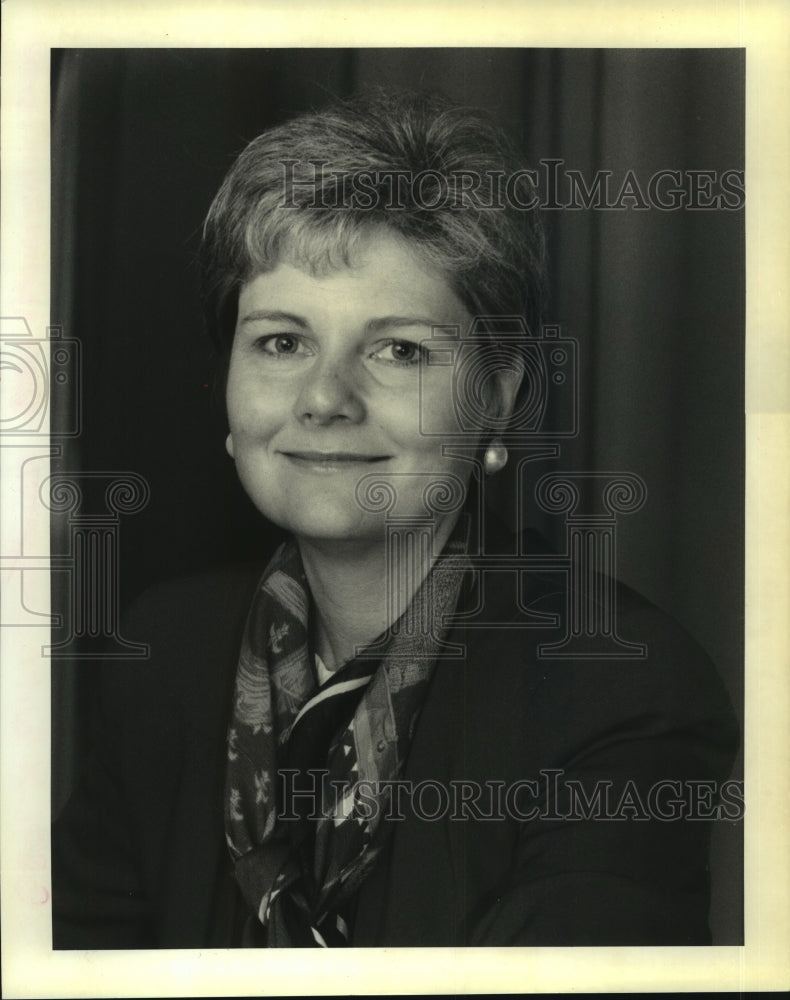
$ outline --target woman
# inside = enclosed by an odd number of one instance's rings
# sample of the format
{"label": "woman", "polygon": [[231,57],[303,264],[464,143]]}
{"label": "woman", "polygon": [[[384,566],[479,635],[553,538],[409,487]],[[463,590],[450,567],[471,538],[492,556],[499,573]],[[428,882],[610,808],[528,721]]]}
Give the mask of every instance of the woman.
{"label": "woman", "polygon": [[[210,209],[204,235],[204,284],[207,321],[224,362],[230,452],[245,490],[261,513],[291,535],[261,576],[227,575],[163,587],[139,601],[126,628],[150,641],[153,656],[144,673],[107,668],[91,772],[59,823],[53,855],[57,947],[594,944],[704,943],[707,939],[707,836],[736,741],[729,703],[704,653],[672,622],[631,591],[617,591],[618,636],[648,648],[647,659],[606,657],[596,652],[545,660],[546,623],[561,623],[569,603],[547,554],[544,572],[483,574],[481,562],[503,548],[479,504],[483,479],[501,471],[509,457],[502,439],[511,420],[524,416],[544,279],[544,250],[532,183],[496,129],[479,116],[423,97],[380,97],[297,118],[255,139],[236,161]],[[705,815],[687,795],[702,783],[712,786]]]}

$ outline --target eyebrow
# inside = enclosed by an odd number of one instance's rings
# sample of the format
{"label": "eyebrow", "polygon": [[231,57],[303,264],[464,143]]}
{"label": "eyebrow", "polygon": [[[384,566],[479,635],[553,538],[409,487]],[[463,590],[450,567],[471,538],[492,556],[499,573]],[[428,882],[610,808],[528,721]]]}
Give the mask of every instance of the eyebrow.
{"label": "eyebrow", "polygon": [[[367,330],[374,333],[386,329],[397,327],[424,326],[429,328],[446,326],[448,325],[426,316],[400,316],[394,315],[375,318],[368,321],[366,325]],[[254,310],[242,318],[241,323],[244,324],[262,321],[290,323],[302,329],[308,329],[310,325],[306,319],[295,314],[278,310]]]}
{"label": "eyebrow", "polygon": [[421,316],[386,316],[370,320],[366,325],[369,332],[377,332],[381,330],[396,327],[426,326],[430,328],[447,325],[443,324],[432,318]]}
{"label": "eyebrow", "polygon": [[308,328],[309,325],[305,319],[294,314],[282,311],[256,310],[244,316],[240,323],[244,324],[261,321],[282,322],[291,323],[304,329]]}

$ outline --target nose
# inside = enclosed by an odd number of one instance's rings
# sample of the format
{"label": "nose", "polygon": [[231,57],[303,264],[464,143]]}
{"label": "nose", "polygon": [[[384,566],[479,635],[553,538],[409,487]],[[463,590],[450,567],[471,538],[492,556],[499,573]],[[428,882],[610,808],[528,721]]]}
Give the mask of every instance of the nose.
{"label": "nose", "polygon": [[352,362],[333,361],[329,359],[322,359],[306,374],[295,404],[295,416],[301,421],[307,421],[319,426],[327,425],[340,421],[359,423],[364,419],[365,408],[359,393],[351,367]]}

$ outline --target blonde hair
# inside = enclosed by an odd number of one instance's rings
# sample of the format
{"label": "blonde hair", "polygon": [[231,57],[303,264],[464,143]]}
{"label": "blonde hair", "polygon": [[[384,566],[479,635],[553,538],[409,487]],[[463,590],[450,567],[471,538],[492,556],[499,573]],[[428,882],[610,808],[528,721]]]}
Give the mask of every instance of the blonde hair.
{"label": "blonde hair", "polygon": [[481,113],[458,107],[435,95],[376,93],[293,118],[255,138],[237,158],[215,197],[205,220],[201,253],[203,306],[209,331],[222,356],[230,352],[239,290],[247,280],[287,259],[314,270],[349,264],[355,241],[373,227],[385,226],[401,236],[427,263],[442,274],[473,315],[519,315],[532,331],[539,332],[545,281],[545,242],[533,183],[503,132]]}

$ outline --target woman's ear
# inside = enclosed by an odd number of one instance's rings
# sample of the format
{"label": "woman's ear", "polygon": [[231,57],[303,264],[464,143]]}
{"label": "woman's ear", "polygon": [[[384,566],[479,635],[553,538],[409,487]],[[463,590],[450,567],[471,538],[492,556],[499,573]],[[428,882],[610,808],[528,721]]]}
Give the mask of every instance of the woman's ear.
{"label": "woman's ear", "polygon": [[232,434],[228,433],[225,444],[227,453],[231,458],[235,458],[233,445]]}
{"label": "woman's ear", "polygon": [[492,394],[489,405],[489,414],[498,430],[504,429],[512,414],[518,393],[524,374],[523,364],[515,362],[499,369],[492,380]]}

